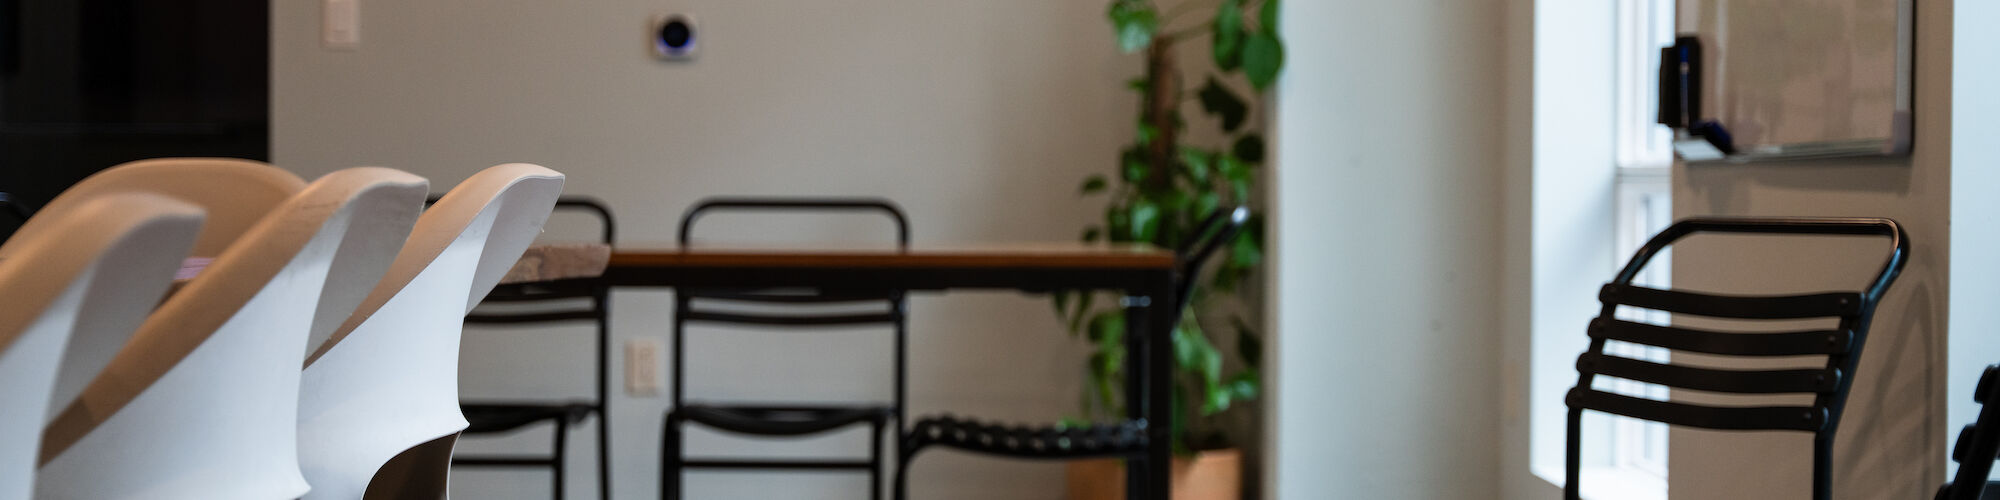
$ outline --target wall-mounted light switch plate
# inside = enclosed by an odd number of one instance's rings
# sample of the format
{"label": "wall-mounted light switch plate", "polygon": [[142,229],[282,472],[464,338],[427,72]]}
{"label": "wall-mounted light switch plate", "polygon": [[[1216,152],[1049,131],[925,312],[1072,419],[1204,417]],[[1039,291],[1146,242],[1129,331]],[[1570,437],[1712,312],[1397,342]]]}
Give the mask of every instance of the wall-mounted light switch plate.
{"label": "wall-mounted light switch plate", "polygon": [[664,384],[663,363],[664,342],[658,338],[636,338],[627,340],[625,347],[625,386],[627,395],[637,397],[655,397],[660,395],[661,388]]}
{"label": "wall-mounted light switch plate", "polygon": [[359,46],[359,23],[358,0],[323,0],[323,47],[331,49],[351,50]]}

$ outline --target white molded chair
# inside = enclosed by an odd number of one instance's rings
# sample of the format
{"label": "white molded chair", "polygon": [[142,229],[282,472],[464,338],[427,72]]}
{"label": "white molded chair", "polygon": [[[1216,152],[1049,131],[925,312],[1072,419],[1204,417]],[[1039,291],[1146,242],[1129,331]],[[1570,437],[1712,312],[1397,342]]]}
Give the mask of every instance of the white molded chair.
{"label": "white molded chair", "polygon": [[[206,221],[193,249],[184,256],[214,257],[275,207],[304,189],[306,183],[294,174],[262,162],[227,158],[164,158],[127,162],[96,173],[65,190],[24,224],[0,249],[0,260],[46,232],[63,230],[53,219],[108,194],[140,192],[164,195],[206,211]],[[78,336],[69,341],[56,383],[53,404],[59,409],[73,400],[123,346],[136,322],[126,325],[116,336]],[[77,331],[118,330],[94,327],[87,323],[100,320],[98,316],[86,316]]]}
{"label": "white molded chair", "polygon": [[447,193],[424,215],[385,276],[357,309],[307,361],[302,381],[298,423],[300,462],[312,490],[303,499],[345,500],[444,497],[451,447],[466,424],[458,405],[457,363],[464,316],[490,292],[538,235],[562,189],[563,174],[530,164],[507,164],[485,169]]}
{"label": "white molded chair", "polygon": [[172,197],[206,210],[207,220],[191,254],[196,256],[214,257],[276,206],[303,190],[307,183],[294,174],[262,162],[227,158],[161,158],[124,163],[93,174],[67,189],[36,212],[37,216],[22,225],[0,250],[0,258],[9,255],[16,247],[15,242],[50,228],[49,216],[61,213],[102,194],[133,191],[156,193]]}
{"label": "white molded chair", "polygon": [[28,500],[32,495],[40,440],[65,347],[73,337],[84,336],[119,342],[130,336],[165,291],[201,228],[202,212],[193,206],[156,195],[131,193],[99,196],[43,222],[56,230],[24,242],[17,253],[0,261],[0,340],[0,500]]}
{"label": "white molded chair", "polygon": [[[296,424],[300,366],[315,316],[326,307],[322,292],[333,284],[328,271],[344,264],[353,269],[385,269],[419,214],[428,185],[422,178],[386,168],[353,168],[326,175],[280,205],[227,246],[205,270],[160,306],[96,378],[45,429],[35,497],[50,500],[272,500],[296,498],[309,490],[298,469]],[[380,271],[367,280],[371,288]]]}

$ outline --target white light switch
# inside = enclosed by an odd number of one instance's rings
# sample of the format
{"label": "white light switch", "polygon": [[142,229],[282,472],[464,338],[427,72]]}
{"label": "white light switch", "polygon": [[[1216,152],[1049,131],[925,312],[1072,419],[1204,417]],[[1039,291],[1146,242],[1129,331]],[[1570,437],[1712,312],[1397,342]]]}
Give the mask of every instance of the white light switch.
{"label": "white light switch", "polygon": [[635,338],[627,340],[625,350],[625,383],[627,395],[638,397],[655,397],[659,395],[664,381],[662,365],[663,341],[658,338]]}
{"label": "white light switch", "polygon": [[332,49],[355,49],[359,43],[359,26],[358,0],[323,0],[323,46]]}

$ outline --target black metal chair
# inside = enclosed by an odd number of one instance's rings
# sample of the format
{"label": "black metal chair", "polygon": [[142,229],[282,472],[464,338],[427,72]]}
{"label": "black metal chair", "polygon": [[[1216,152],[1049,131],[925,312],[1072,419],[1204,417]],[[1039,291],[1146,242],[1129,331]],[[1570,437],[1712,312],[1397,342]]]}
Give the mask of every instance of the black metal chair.
{"label": "black metal chair", "polygon": [[[1075,426],[1010,426],[946,415],[918,419],[903,441],[896,480],[896,499],[907,497],[905,473],[917,454],[930,447],[942,447],[1006,458],[1040,460],[1068,460],[1115,457],[1143,461],[1149,442],[1146,430],[1151,423],[1143,421],[1122,421]],[[1176,292],[1167,306],[1176,312],[1187,305],[1204,265],[1216,251],[1236,238],[1248,222],[1251,212],[1246,206],[1220,208],[1205,218],[1176,252],[1178,264]],[[1172,324],[1160,327],[1171,330]]]}
{"label": "black metal chair", "polygon": [[1990,404],[2000,402],[2000,364],[1987,366],[1976,386],[1974,400],[1982,405],[1976,421],[1964,427],[1954,445],[1951,458],[1959,464],[1954,480],[1943,485],[1936,494],[1935,500],[2000,500],[2000,482],[1990,482],[1988,478],[1996,460],[2000,460],[2000,405]]}
{"label": "black metal chair", "polygon": [[0,237],[0,241],[4,241],[8,237],[32,216],[34,209],[9,193],[0,192],[0,210],[8,214],[12,219],[11,223],[0,224]]}
{"label": "black metal chair", "polygon": [[[552,473],[553,498],[563,498],[567,468],[567,439],[572,428],[593,414],[597,415],[598,475],[600,498],[607,500],[611,497],[608,406],[609,286],[599,278],[578,278],[549,281],[498,285],[481,304],[509,304],[505,310],[488,307],[477,309],[464,320],[468,324],[503,325],[528,325],[588,321],[596,325],[595,400],[586,401],[551,402],[541,401],[461,401],[461,409],[469,424],[463,436],[492,435],[517,431],[532,425],[546,422],[552,425],[553,442],[550,454],[545,456],[454,456],[453,466],[481,467],[548,468]],[[555,211],[582,211],[600,219],[603,243],[610,246],[615,240],[615,227],[611,211],[601,202],[587,197],[563,196],[556,202]]]}
{"label": "black metal chair", "polygon": [[[868,471],[871,498],[881,498],[884,434],[891,428],[899,440],[904,404],[905,348],[907,305],[903,290],[676,289],[673,349],[672,406],[665,417],[662,448],[662,499],[683,498],[682,474],[685,469]],[[715,325],[749,325],[767,328],[805,328],[820,332],[829,327],[889,326],[894,332],[894,396],[890,403],[818,404],[749,404],[689,402],[686,393],[686,326],[691,323]],[[685,456],[683,426],[688,422],[727,432],[764,437],[797,436],[817,434],[864,424],[872,430],[867,460],[789,459],[691,459]],[[721,211],[796,212],[878,212],[894,221],[898,248],[907,248],[909,240],[908,220],[891,201],[872,199],[795,199],[721,198],[700,201],[686,212],[680,224],[678,242],[687,248],[696,221],[703,215]],[[831,305],[842,312],[825,312]]]}
{"label": "black metal chair", "polygon": [[[1589,348],[1576,362],[1579,380],[1567,395],[1568,414],[1565,499],[1579,500],[1581,419],[1585,409],[1679,426],[1725,430],[1800,431],[1814,433],[1814,499],[1830,500],[1832,445],[1875,309],[1905,264],[1910,242],[1896,221],[1878,218],[1696,218],[1679,221],[1648,241],[1600,294],[1601,314],[1588,326]],[[1778,296],[1730,296],[1636,286],[1632,282],[1650,259],[1680,238],[1697,233],[1881,236],[1890,240],[1891,250],[1876,277],[1860,291]],[[1612,340],[1685,352],[1752,358],[1807,355],[1826,356],[1824,368],[1776,370],[1727,370],[1658,363],[1606,354],[1605,344]],[[1805,406],[1724,407],[1640,398],[1593,389],[1592,380],[1599,375],[1687,390],[1741,394],[1813,394],[1813,403]],[[1674,315],[1749,320],[1839,319],[1835,329],[1786,332],[1730,332],[1655,325],[1622,320],[1613,315],[1621,306],[1668,312]]]}
{"label": "black metal chair", "polygon": [[19,221],[24,221],[31,217],[34,210],[29,206],[12,195],[5,192],[0,192],[0,207],[4,207],[5,210]]}

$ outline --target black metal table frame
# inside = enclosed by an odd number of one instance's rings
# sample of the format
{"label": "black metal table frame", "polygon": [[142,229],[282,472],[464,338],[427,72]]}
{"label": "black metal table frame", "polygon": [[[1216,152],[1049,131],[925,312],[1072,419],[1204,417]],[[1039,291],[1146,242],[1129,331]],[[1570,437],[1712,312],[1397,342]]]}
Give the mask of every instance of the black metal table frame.
{"label": "black metal table frame", "polygon": [[1171,449],[1168,432],[1171,419],[1171,378],[1174,370],[1170,332],[1172,311],[1150,305],[1171,302],[1175,277],[1173,266],[1120,268],[1049,266],[908,266],[882,265],[869,267],[720,265],[619,265],[615,261],[602,278],[613,288],[695,287],[705,288],[810,287],[826,290],[878,290],[941,291],[955,289],[1011,289],[1034,294],[1064,290],[1113,290],[1125,292],[1128,359],[1133,360],[1126,372],[1126,395],[1136,395],[1128,405],[1128,418],[1149,423],[1145,457],[1134,467],[1127,467],[1127,499],[1166,499],[1169,494]]}

